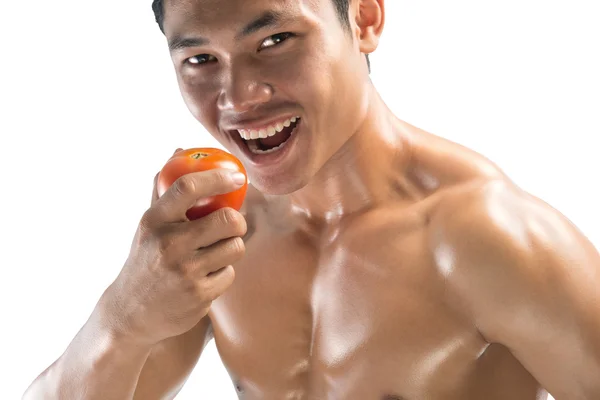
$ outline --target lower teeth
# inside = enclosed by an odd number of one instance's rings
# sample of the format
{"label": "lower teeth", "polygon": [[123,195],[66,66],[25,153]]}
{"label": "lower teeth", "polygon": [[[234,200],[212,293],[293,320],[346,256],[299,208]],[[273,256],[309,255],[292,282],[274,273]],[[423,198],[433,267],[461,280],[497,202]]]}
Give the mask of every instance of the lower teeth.
{"label": "lower teeth", "polygon": [[291,133],[289,138],[284,142],[277,146],[273,148],[266,150],[259,149],[259,147],[258,140],[254,140],[246,141],[247,144],[250,151],[255,154],[267,154],[272,153],[279,150],[285,146],[291,139],[296,131],[297,127],[296,127]]}

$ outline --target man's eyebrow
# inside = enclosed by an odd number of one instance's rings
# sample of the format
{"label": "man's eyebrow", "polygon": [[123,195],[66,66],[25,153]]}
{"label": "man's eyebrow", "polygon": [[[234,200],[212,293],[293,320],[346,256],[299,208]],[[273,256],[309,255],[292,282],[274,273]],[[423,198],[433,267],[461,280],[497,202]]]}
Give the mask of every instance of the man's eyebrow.
{"label": "man's eyebrow", "polygon": [[237,40],[250,35],[260,30],[268,27],[272,27],[276,26],[280,24],[283,18],[283,14],[270,10],[272,11],[267,11],[249,23],[240,31],[236,37]]}
{"label": "man's eyebrow", "polygon": [[172,52],[190,47],[196,47],[205,45],[209,43],[208,39],[201,37],[184,37],[177,35],[169,40],[168,46],[170,51]]}
{"label": "man's eyebrow", "polygon": [[[236,36],[236,40],[240,40],[242,38],[250,35],[265,28],[277,26],[285,19],[283,14],[272,10],[270,11],[266,11],[257,18],[253,20],[243,27]],[[168,41],[168,46],[170,51],[172,52],[190,47],[196,47],[205,45],[210,42],[207,38],[199,36],[187,37],[177,35]]]}

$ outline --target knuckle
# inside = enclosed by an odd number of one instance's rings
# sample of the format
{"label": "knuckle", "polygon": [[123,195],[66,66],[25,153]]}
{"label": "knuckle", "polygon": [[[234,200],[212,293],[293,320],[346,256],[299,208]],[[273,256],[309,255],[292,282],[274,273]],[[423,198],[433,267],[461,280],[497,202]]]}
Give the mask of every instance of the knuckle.
{"label": "knuckle", "polygon": [[235,279],[235,272],[233,267],[231,266],[227,266],[225,270],[222,273],[222,287],[221,292],[219,295],[223,294],[233,283]]}
{"label": "knuckle", "polygon": [[184,196],[189,194],[195,192],[196,186],[195,181],[188,175],[183,175],[174,182],[172,186],[175,193],[180,196]]}
{"label": "knuckle", "polygon": [[201,288],[201,296],[207,301],[211,302],[219,298],[232,284],[235,278],[235,274],[232,266],[228,264],[223,270],[219,272],[218,282],[213,281],[215,280],[210,280],[204,284]]}
{"label": "knuckle", "polygon": [[140,224],[146,226],[150,226],[152,223],[154,218],[153,215],[153,210],[154,209],[150,208],[146,210],[142,216],[140,222]]}
{"label": "knuckle", "polygon": [[231,255],[237,259],[241,258],[244,255],[245,251],[245,245],[243,241],[240,237],[235,237],[230,240],[229,246]]}
{"label": "knuckle", "polygon": [[246,220],[242,214],[234,210],[233,211],[231,226],[232,232],[234,236],[244,236],[247,232],[247,225]]}
{"label": "knuckle", "polygon": [[226,271],[224,271],[224,276],[225,284],[226,288],[227,288],[232,285],[235,279],[235,271],[234,269],[231,265],[227,267]]}
{"label": "knuckle", "polygon": [[191,258],[189,259],[184,261],[179,264],[179,273],[180,271],[182,277],[187,281],[193,281],[194,277],[194,274],[197,269],[197,266],[198,262]]}
{"label": "knuckle", "polygon": [[247,226],[246,221],[242,214],[234,209],[229,207],[224,207],[219,212],[219,223],[227,227],[227,231],[233,235],[231,236],[244,236],[247,230]]}
{"label": "knuckle", "polygon": [[143,215],[140,220],[139,225],[139,231],[142,237],[148,237],[153,235],[154,228],[155,226],[153,213],[153,209],[148,209]]}
{"label": "knuckle", "polygon": [[144,214],[140,220],[139,225],[140,231],[144,233],[146,233],[151,230],[152,220],[150,210],[149,210],[144,213]]}
{"label": "knuckle", "polygon": [[160,254],[165,255],[169,254],[173,252],[176,246],[177,240],[177,236],[170,232],[162,232],[157,239],[157,244],[158,250]]}
{"label": "knuckle", "polygon": [[226,207],[219,210],[219,220],[221,224],[228,226],[234,224],[235,224],[236,219],[235,210],[229,207]]}
{"label": "knuckle", "polygon": [[214,170],[213,171],[213,178],[215,181],[215,185],[220,188],[230,187],[231,183],[231,177],[230,173],[229,173],[224,170],[216,169]]}

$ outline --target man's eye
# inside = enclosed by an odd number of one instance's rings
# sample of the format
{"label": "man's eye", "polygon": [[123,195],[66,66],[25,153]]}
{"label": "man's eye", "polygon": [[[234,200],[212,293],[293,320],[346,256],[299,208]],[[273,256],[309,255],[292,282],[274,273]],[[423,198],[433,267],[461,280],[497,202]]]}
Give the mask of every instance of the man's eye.
{"label": "man's eye", "polygon": [[198,65],[207,63],[207,62],[216,60],[217,59],[213,56],[206,54],[200,54],[202,55],[198,55],[188,58],[186,61],[187,63],[195,65]]}
{"label": "man's eye", "polygon": [[293,34],[288,32],[284,32],[286,33],[281,33],[273,35],[267,38],[261,43],[260,50],[267,48],[272,47],[281,43],[289,38],[293,36]]}

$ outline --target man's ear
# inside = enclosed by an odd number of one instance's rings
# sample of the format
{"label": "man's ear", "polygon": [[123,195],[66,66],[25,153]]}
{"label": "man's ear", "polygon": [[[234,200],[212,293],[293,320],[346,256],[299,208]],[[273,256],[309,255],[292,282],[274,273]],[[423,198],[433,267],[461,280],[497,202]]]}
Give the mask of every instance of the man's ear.
{"label": "man's ear", "polygon": [[360,53],[369,54],[375,51],[379,44],[379,40],[382,33],[385,21],[385,11],[384,0],[353,0],[351,3],[351,10],[350,17],[354,22],[353,27],[356,37],[359,42]]}

